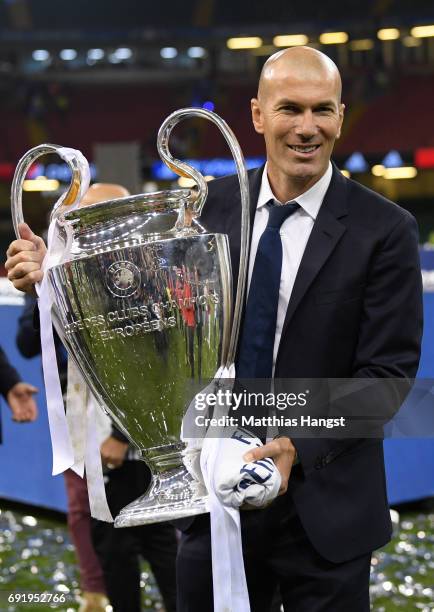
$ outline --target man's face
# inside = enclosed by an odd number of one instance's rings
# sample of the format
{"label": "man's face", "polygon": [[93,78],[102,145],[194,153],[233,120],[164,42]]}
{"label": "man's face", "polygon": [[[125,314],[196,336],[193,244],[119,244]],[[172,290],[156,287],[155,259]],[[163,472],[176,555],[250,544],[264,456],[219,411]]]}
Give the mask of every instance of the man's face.
{"label": "man's face", "polygon": [[308,188],[316,182],[326,171],[335,141],[339,137],[343,118],[344,106],[339,99],[339,86],[336,79],[322,73],[301,75],[288,74],[279,76],[279,72],[266,80],[259,99],[252,100],[252,116],[255,130],[264,135],[268,162],[268,172],[271,183],[284,181]]}

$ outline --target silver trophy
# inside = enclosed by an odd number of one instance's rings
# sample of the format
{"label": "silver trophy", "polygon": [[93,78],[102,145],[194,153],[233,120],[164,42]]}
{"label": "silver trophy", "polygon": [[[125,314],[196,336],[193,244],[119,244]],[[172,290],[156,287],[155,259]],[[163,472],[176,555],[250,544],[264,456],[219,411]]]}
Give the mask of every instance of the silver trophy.
{"label": "silver trophy", "polygon": [[[214,377],[219,368],[233,364],[245,286],[249,229],[249,193],[246,169],[240,147],[232,131],[219,116],[203,109],[182,109],[170,115],[159,129],[157,148],[161,159],[178,174],[195,180],[197,190],[160,191],[112,200],[68,211],[68,204],[81,185],[80,166],[73,157],[67,160],[72,172],[71,186],[62,203],[51,213],[56,222],[57,242],[63,245],[62,263],[49,269],[49,280],[54,302],[52,316],[55,329],[94,395],[118,427],[139,451],[152,472],[152,482],[145,494],[122,510],[115,522],[116,527],[124,527],[175,519],[206,512],[206,490],[184,462],[185,443],[179,438],[183,416],[201,383]],[[241,248],[237,297],[232,305],[232,280],[227,235],[207,232],[198,221],[207,196],[207,183],[194,167],[171,157],[168,144],[171,131],[180,120],[191,117],[202,117],[215,123],[223,134],[235,159],[241,191]],[[12,214],[15,231],[18,237],[18,223],[22,221],[22,185],[28,170],[37,157],[60,150],[58,145],[41,145],[29,151],[18,163],[12,187]]]}

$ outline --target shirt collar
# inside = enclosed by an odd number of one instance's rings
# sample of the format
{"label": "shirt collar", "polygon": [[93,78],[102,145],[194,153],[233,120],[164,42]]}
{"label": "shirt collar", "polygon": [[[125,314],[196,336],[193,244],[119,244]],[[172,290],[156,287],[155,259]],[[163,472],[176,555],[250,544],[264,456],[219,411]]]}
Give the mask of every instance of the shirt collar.
{"label": "shirt collar", "polygon": [[[333,172],[331,162],[329,162],[328,168],[323,176],[308,190],[296,198],[296,201],[307,214],[315,220],[317,216],[325,195],[330,184]],[[272,199],[276,199],[273,193],[268,179],[267,170],[267,163],[263,171],[261,185],[258,198],[257,209],[259,209],[266,205]]]}

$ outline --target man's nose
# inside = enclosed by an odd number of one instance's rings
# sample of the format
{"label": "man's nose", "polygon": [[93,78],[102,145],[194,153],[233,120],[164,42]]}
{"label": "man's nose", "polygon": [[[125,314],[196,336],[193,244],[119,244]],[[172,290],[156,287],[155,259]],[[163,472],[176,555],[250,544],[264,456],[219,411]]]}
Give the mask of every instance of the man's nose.
{"label": "man's nose", "polygon": [[309,139],[315,136],[317,132],[317,127],[315,123],[315,119],[313,114],[311,110],[307,110],[299,115],[299,119],[296,126],[295,130],[297,135],[305,139]]}

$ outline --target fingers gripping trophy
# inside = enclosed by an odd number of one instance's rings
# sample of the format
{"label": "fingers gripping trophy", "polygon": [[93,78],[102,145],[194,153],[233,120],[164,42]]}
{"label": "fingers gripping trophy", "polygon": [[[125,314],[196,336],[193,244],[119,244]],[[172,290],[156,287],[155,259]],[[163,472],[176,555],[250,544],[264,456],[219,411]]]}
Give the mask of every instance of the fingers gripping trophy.
{"label": "fingers gripping trophy", "polygon": [[[99,404],[107,411],[116,425],[140,451],[153,476],[151,485],[141,497],[122,510],[114,524],[123,527],[175,519],[207,512],[206,491],[199,479],[185,465],[185,444],[179,437],[185,409],[193,400],[192,389],[233,364],[245,287],[249,226],[249,195],[246,169],[238,142],[227,124],[215,114],[202,109],[181,109],[169,116],[159,130],[157,147],[161,159],[177,174],[194,180],[198,190],[162,191],[107,201],[78,209],[83,177],[83,156],[77,151],[66,158],[73,174],[69,191],[53,209],[51,223],[57,256],[55,265],[44,266],[52,302],[51,315],[54,327]],[[207,185],[202,175],[193,167],[172,157],[169,148],[169,136],[179,121],[192,117],[202,117],[216,124],[226,139],[235,160],[240,184],[242,208],[240,265],[236,300],[232,305],[232,281],[228,239],[226,235],[207,232],[198,221],[207,197]],[[18,163],[12,187],[12,213],[16,235],[22,220],[22,187],[27,171],[39,156],[64,150],[56,145],[42,145],[29,151]]]}

